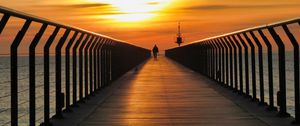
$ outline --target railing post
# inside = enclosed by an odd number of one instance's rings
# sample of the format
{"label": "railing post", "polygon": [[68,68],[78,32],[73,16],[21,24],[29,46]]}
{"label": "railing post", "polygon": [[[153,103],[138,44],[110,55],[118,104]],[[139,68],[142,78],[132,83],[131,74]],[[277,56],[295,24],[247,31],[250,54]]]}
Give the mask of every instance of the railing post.
{"label": "railing post", "polygon": [[212,44],[208,41],[206,42],[209,44],[210,48],[210,78],[213,78],[214,62],[214,58],[213,60],[214,56],[214,48]]}
{"label": "railing post", "polygon": [[1,34],[7,23],[10,17],[10,15],[6,14],[5,13],[1,19],[0,24],[0,34]]}
{"label": "railing post", "polygon": [[273,111],[273,110],[277,110],[276,106],[275,108],[274,105],[274,95],[273,91],[274,93],[273,82],[273,69],[272,52],[272,46],[270,42],[263,32],[261,31],[263,30],[258,30],[259,33],[267,47],[268,63],[268,74],[269,90],[269,103],[268,110]]}
{"label": "railing post", "polygon": [[94,95],[93,85],[94,83],[92,82],[96,80],[92,80],[94,79],[93,76],[94,75],[93,72],[95,73],[95,69],[93,70],[94,63],[93,62],[93,58],[94,60],[93,55],[93,51],[94,47],[97,43],[99,41],[99,37],[95,38],[89,49],[89,69],[90,69],[89,71],[90,75],[89,73],[90,77],[90,95]]}
{"label": "railing post", "polygon": [[238,53],[239,57],[238,55],[239,59],[238,57],[239,61],[239,76],[240,88],[239,93],[242,94],[243,94],[243,88],[244,90],[243,83],[243,66],[242,53],[242,49],[241,45],[238,40],[237,40],[235,35],[230,36],[232,37],[235,44],[237,45],[238,49]]}
{"label": "railing post", "polygon": [[36,82],[35,75],[35,49],[40,40],[44,33],[48,25],[47,24],[43,24],[39,31],[35,36],[33,40],[30,45],[29,50],[29,82],[30,80],[29,87],[29,103],[30,101],[29,110],[30,111],[29,124],[30,126],[34,126],[35,124],[35,118],[36,120],[35,111],[36,93],[35,88],[36,85],[35,80]]}
{"label": "railing post", "polygon": [[231,37],[232,36],[227,36],[230,44],[232,45],[234,53],[234,79],[235,83],[233,84],[235,84],[234,89],[234,91],[238,92],[238,78],[237,71],[238,73],[237,66],[237,48],[234,42]]}
{"label": "railing post", "polygon": [[93,84],[94,90],[95,93],[97,90],[97,86],[98,80],[97,76],[98,72],[97,63],[98,62],[97,55],[97,50],[99,46],[100,42],[102,38],[100,38],[97,42],[93,50],[93,57],[94,61],[93,59],[94,71],[94,76],[93,74],[94,82]]}
{"label": "railing post", "polygon": [[88,41],[90,40],[90,36],[92,35],[88,34],[87,35],[85,39],[81,45],[79,49],[79,100],[80,102],[84,102],[83,97],[83,89],[84,91],[83,86],[83,50],[87,42]]}
{"label": "railing post", "polygon": [[219,37],[218,39],[217,39],[222,49],[222,78],[223,86],[225,86],[225,48],[224,50],[225,46],[224,44],[220,39]]}
{"label": "railing post", "polygon": [[221,43],[222,43],[226,50],[226,62],[225,60],[226,63],[225,64],[226,68],[225,66],[226,74],[226,78],[225,81],[226,79],[225,83],[226,81],[226,86],[229,87],[229,72],[228,59],[229,51],[228,53],[229,49],[227,45],[225,40],[223,39],[225,38],[220,38]]}
{"label": "railing post", "polygon": [[102,87],[106,86],[105,79],[105,59],[106,61],[104,53],[105,47],[107,43],[107,39],[103,45],[102,44],[101,51],[100,56],[101,54],[101,61],[100,59],[101,63],[101,87]]}
{"label": "railing post", "polygon": [[107,47],[109,43],[109,41],[107,41],[103,47],[102,51],[102,55],[103,59],[102,57],[103,62],[102,67],[103,65],[103,71],[102,78],[104,86],[108,86],[107,79],[106,75],[107,77]]}
{"label": "railing post", "polygon": [[85,78],[84,84],[85,86],[85,99],[89,99],[89,90],[88,92],[89,88],[89,59],[88,61],[89,57],[88,54],[89,48],[91,44],[95,39],[95,36],[93,35],[89,42],[87,44],[85,48],[84,49],[84,66],[85,70],[84,68],[85,72],[84,70],[85,76],[84,74]]}
{"label": "railing post", "polygon": [[99,42],[98,40],[97,44],[94,49],[94,71],[95,69],[94,76],[94,81],[95,79],[94,84],[94,91],[97,91],[98,90],[98,86],[97,85],[99,82],[99,77],[98,79],[99,71],[98,65],[99,61],[98,54],[98,50],[101,45],[101,41],[104,39],[100,37]]}
{"label": "railing post", "polygon": [[18,33],[10,47],[11,67],[11,126],[17,126],[18,124],[18,47],[24,37],[24,36],[28,29],[32,21],[30,20],[26,20],[26,21],[22,27],[22,28]]}
{"label": "railing post", "polygon": [[246,97],[250,97],[249,92],[249,68],[248,53],[248,47],[244,40],[239,33],[238,35],[237,33],[237,36],[242,44],[244,48],[244,50],[245,58],[244,56],[245,62],[245,83]]}
{"label": "railing post", "polygon": [[209,71],[210,73],[210,47],[207,42],[204,42],[204,46],[206,55],[206,72],[205,70],[206,76],[208,76],[210,75]]}
{"label": "railing post", "polygon": [[97,72],[98,70],[97,77],[97,81],[98,79],[97,84],[97,89],[100,90],[101,86],[101,48],[106,40],[107,39],[102,39],[97,49],[97,53],[96,51],[97,55],[97,70],[98,68]]}
{"label": "railing post", "polygon": [[254,40],[254,41],[258,47],[259,55],[259,76],[260,80],[259,78],[260,82],[260,103],[258,104],[262,105],[266,105],[264,98],[264,79],[263,75],[264,77],[263,72],[263,48],[260,42],[256,36],[255,35],[253,31],[250,31],[250,34]]}
{"label": "railing post", "polygon": [[300,123],[300,108],[299,89],[300,91],[299,86],[299,45],[293,34],[291,33],[287,25],[284,25],[282,26],[286,34],[290,40],[291,44],[292,43],[294,50],[294,83],[295,93],[294,91],[295,99],[295,119],[294,123]]}
{"label": "railing post", "polygon": [[233,89],[233,60],[232,56],[233,50],[231,44],[229,42],[228,38],[226,37],[224,38],[228,47],[229,47],[230,55],[229,59],[230,61],[229,66],[230,64],[230,75],[229,73],[230,77],[230,83],[229,84],[231,89]]}
{"label": "railing post", "polygon": [[50,65],[49,60],[50,62],[49,53],[49,49],[53,42],[59,31],[60,27],[55,27],[54,31],[48,39],[44,47],[44,123],[43,125],[45,126],[50,125],[49,117],[50,115],[50,84],[49,80],[50,82],[49,76],[50,78],[50,70],[49,72]]}
{"label": "railing post", "polygon": [[100,78],[99,76],[100,80],[100,88],[103,88],[105,85],[103,80],[105,79],[103,78],[104,72],[104,66],[103,68],[104,64],[103,49],[103,48],[107,42],[109,40],[105,39],[101,46],[99,50],[100,62],[100,68],[99,66],[100,70]]}
{"label": "railing post", "polygon": [[279,92],[277,94],[279,102],[278,100],[278,102],[280,107],[278,115],[282,117],[287,117],[291,116],[287,113],[286,102],[286,80],[285,57],[285,47],[283,42],[280,37],[276,32],[273,27],[269,27],[268,30],[275,41],[278,47],[279,52],[278,54],[279,60],[278,58],[279,66]]}
{"label": "railing post", "polygon": [[244,37],[245,37],[248,44],[250,45],[251,49],[251,64],[252,68],[251,66],[252,70],[252,88],[253,96],[252,100],[254,101],[258,101],[256,94],[256,75],[255,60],[255,47],[253,43],[246,33],[243,33]]}
{"label": "railing post", "polygon": [[210,64],[211,66],[210,59],[210,49],[211,51],[210,47],[209,42],[208,44],[205,40],[204,44],[205,42],[205,46],[207,50],[206,49],[207,53],[207,57],[206,55],[207,59],[207,76],[210,77]]}
{"label": "railing post", "polygon": [[114,43],[111,39],[109,49],[109,83],[111,83],[112,79],[112,53],[113,43]]}
{"label": "railing post", "polygon": [[[197,51],[195,58],[196,57],[202,57],[203,59],[204,60],[200,60],[200,58],[195,60],[198,62],[195,63],[195,67],[199,72],[200,70],[203,75],[206,75],[206,68],[207,70],[206,63],[206,49],[203,47],[205,46],[204,43],[198,43],[194,46],[197,46],[195,47],[195,51]],[[203,69],[199,69],[199,65],[200,66],[206,67]],[[199,53],[198,51],[199,49]]]}
{"label": "railing post", "polygon": [[[69,41],[65,49],[65,75],[66,79],[65,77],[65,82],[66,90],[65,88],[66,96],[66,110],[64,111],[69,112],[71,112],[70,103],[70,49],[74,42],[78,34],[78,31],[75,31],[72,37]],[[75,72],[77,71],[72,71]]]}
{"label": "railing post", "polygon": [[79,45],[82,41],[84,37],[85,33],[81,33],[80,37],[79,38],[76,42],[74,46],[73,47],[73,52],[72,50],[73,55],[72,53],[73,61],[72,59],[73,65],[72,65],[73,67],[73,76],[72,74],[73,78],[72,77],[73,81],[73,102],[72,106],[77,106],[77,50],[79,46]]}
{"label": "railing post", "polygon": [[56,83],[55,87],[56,89],[55,93],[56,99],[56,113],[54,117],[55,118],[63,118],[62,111],[62,109],[64,105],[64,97],[62,92],[61,91],[61,59],[61,51],[62,47],[66,40],[70,32],[70,29],[66,29],[66,30],[61,38],[58,43],[55,49],[55,67],[56,68],[55,73],[56,73],[55,78]]}
{"label": "railing post", "polygon": [[216,55],[217,51],[216,53],[216,47],[214,43],[211,41],[210,42],[211,46],[212,44],[213,49],[212,53],[213,51],[212,60],[213,58],[212,62],[213,66],[212,67],[212,79],[216,80],[215,76],[216,78],[216,72],[217,68],[216,70],[217,66],[217,58],[216,60],[217,54]]}
{"label": "railing post", "polygon": [[221,62],[222,58],[221,51],[221,47],[216,39],[212,40],[214,41],[214,43],[218,49],[218,53],[217,51],[218,55],[218,62],[217,67],[218,65],[217,72],[217,81],[220,83],[222,83],[221,74]]}

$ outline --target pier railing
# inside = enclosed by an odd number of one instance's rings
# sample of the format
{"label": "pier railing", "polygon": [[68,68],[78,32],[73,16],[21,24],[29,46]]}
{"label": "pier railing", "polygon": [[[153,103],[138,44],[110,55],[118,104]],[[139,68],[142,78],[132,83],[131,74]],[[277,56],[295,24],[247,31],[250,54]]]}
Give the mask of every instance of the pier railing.
{"label": "pier railing", "polygon": [[[77,102],[84,102],[87,98],[106,86],[129,70],[143,61],[150,56],[150,51],[146,49],[138,47],[116,39],[75,27],[58,23],[42,18],[30,15],[0,6],[0,16],[2,15],[0,23],[0,35],[11,18],[17,18],[25,22],[17,34],[12,42],[10,48],[10,86],[7,90],[11,89],[10,94],[4,97],[10,97],[10,108],[4,109],[2,105],[0,113],[6,111],[11,111],[11,118],[6,120],[7,122],[0,124],[15,126],[19,125],[18,121],[20,117],[28,115],[28,124],[24,125],[36,126],[36,116],[37,110],[40,110],[41,106],[37,106],[37,102],[36,98],[42,97],[43,104],[42,105],[43,121],[42,125],[50,125],[50,108],[55,108],[55,113],[53,118],[63,118],[63,112],[68,112],[72,111],[72,107],[78,106]],[[18,53],[18,48],[29,29],[33,23],[42,25],[41,26],[31,42],[28,49],[29,53],[28,79],[29,81],[27,91],[28,89],[28,97],[27,102],[22,103],[19,101],[21,96],[19,96],[22,89],[18,86],[19,82],[18,73],[20,72],[18,64],[18,60],[20,56]],[[43,62],[42,66],[43,70],[43,84],[37,84],[36,55],[37,45],[41,43],[43,35],[50,27],[53,28],[51,35],[46,39],[42,54]],[[50,55],[51,47],[55,47],[55,72],[51,74],[50,67],[51,63],[50,61],[52,56]],[[19,105],[28,103],[29,105],[27,112],[23,116],[19,112]],[[43,86],[42,94],[41,96],[37,96],[37,85]],[[53,74],[55,86],[51,87],[50,85]],[[54,99],[50,99],[50,95],[53,89]],[[59,39],[56,45],[53,44],[56,38],[60,38]],[[60,32],[64,33],[61,35],[57,34]],[[62,90],[62,83],[64,84],[64,88]],[[54,102],[55,106],[50,105]]]}
{"label": "pier railing", "polygon": [[[273,102],[276,100],[279,107],[278,116],[286,117],[290,115],[287,111],[287,95],[286,78],[287,80],[286,69],[286,56],[288,51],[292,49],[293,59],[288,65],[293,65],[293,69],[289,71],[289,76],[293,76],[293,90],[294,104],[295,122],[299,124],[300,120],[299,73],[299,43],[300,18],[294,19],[266,25],[256,27],[242,30],[193,42],[180,47],[178,47],[166,50],[166,56],[167,56],[200,73],[218,82],[222,85],[231,89],[240,94],[250,98],[254,101],[258,101],[260,105],[267,106],[268,110],[277,110],[276,104]],[[275,76],[279,79],[278,92],[274,92],[275,87],[278,87],[274,83]],[[278,59],[273,59],[276,53]],[[276,94],[277,99],[274,100],[274,93]],[[265,96],[266,89],[269,93]],[[278,63],[278,67],[273,65]],[[264,80],[266,76],[269,80]],[[275,69],[279,72],[274,73]],[[267,97],[269,101],[264,100]],[[259,94],[259,99],[256,95]],[[248,56],[250,52],[250,57]],[[249,65],[249,60],[251,61]]]}

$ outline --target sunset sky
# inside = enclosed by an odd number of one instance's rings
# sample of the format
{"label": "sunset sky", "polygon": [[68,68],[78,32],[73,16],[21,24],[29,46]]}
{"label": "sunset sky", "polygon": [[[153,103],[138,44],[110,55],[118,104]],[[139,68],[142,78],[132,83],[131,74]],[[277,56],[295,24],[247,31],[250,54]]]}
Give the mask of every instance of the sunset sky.
{"label": "sunset sky", "polygon": [[300,17],[300,0],[0,0],[0,5],[11,8],[66,24],[68,24],[126,41],[147,48],[151,48],[156,43],[162,50],[168,48],[176,46],[175,39],[177,28],[177,23],[181,21],[184,40],[186,43],[217,35],[228,32],[282,20],[298,17]]}

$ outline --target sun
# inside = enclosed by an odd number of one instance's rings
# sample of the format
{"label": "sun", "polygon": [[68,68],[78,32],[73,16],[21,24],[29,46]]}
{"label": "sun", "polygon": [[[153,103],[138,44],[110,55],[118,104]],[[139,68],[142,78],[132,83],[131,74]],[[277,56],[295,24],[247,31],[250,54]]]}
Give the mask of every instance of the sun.
{"label": "sun", "polygon": [[159,12],[160,11],[170,4],[172,0],[96,0],[99,2],[107,3],[111,5],[117,11],[121,13],[119,14],[107,15],[103,17],[107,18],[114,19],[118,21],[126,22],[130,22],[143,21],[152,18],[158,14]]}

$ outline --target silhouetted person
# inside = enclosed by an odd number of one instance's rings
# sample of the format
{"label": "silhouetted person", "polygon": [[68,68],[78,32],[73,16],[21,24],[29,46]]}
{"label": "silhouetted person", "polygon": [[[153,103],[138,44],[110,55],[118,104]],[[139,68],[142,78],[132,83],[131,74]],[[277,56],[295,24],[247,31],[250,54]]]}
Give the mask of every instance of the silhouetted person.
{"label": "silhouetted person", "polygon": [[152,50],[154,58],[157,59],[157,55],[159,51],[158,47],[155,45]]}

